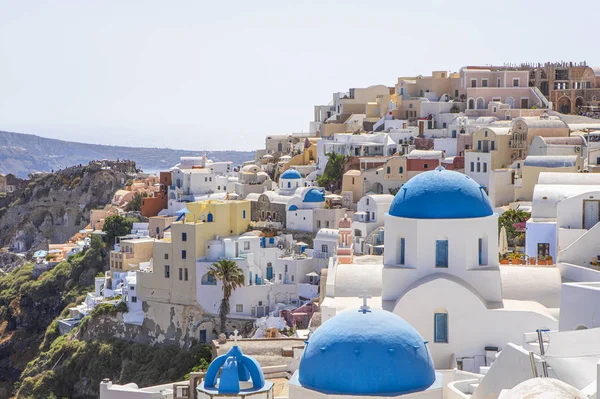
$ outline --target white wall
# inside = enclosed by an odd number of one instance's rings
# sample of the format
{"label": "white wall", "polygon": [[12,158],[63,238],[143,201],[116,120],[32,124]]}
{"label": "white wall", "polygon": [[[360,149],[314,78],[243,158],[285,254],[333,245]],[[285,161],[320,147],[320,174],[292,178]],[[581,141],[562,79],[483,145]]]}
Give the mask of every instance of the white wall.
{"label": "white wall", "polygon": [[[399,300],[393,312],[402,317],[419,331],[425,340],[429,341],[429,346],[436,368],[449,368],[452,357],[475,357],[475,369],[484,364],[485,346],[496,346],[501,349],[511,342],[521,342],[524,333],[540,328],[556,329],[559,322],[544,314],[528,311],[519,311],[504,309],[488,309],[474,293],[460,284],[445,278],[437,278],[411,290]],[[448,314],[448,343],[434,343],[434,314],[442,307]]]}
{"label": "white wall", "polygon": [[[429,275],[438,274],[455,276],[474,288],[486,301],[497,302],[502,301],[500,273],[498,266],[498,216],[494,214],[489,217],[465,219],[408,219],[385,215],[385,245],[382,295],[384,300],[395,300],[402,296],[413,284]],[[448,240],[448,268],[435,268],[436,250],[436,240]],[[484,238],[484,265],[479,265],[478,246],[478,238]],[[399,265],[401,237],[405,238],[405,265]]]}
{"label": "white wall", "polygon": [[434,141],[434,150],[438,150],[445,151],[447,157],[453,156],[457,156],[457,140],[459,139],[453,138],[435,138]]}
{"label": "white wall", "polygon": [[556,260],[556,222],[536,222],[531,220],[526,222],[526,233],[525,252],[528,256],[537,258],[537,243],[550,243],[550,255]]}
{"label": "white wall", "polygon": [[[465,174],[469,176],[479,184],[485,186],[483,187],[489,188],[489,175],[492,169],[491,166],[491,153],[485,153],[469,151],[465,151]],[[485,174],[483,171],[483,163],[487,163],[487,171]],[[473,173],[471,170],[471,162],[475,163],[474,166]],[[477,163],[480,163],[480,167],[479,172],[477,172]]]}
{"label": "white wall", "polygon": [[512,172],[508,169],[498,169],[491,172],[489,180],[489,198],[493,207],[497,207],[509,205],[510,203],[514,201],[515,187],[512,183]]}
{"label": "white wall", "polygon": [[580,329],[582,325],[586,328],[595,328],[600,327],[600,314],[598,314],[596,304],[600,303],[600,282],[588,282],[584,283],[566,283],[562,285],[562,290],[560,310],[560,317],[559,330],[562,331]]}
{"label": "white wall", "polygon": [[286,220],[286,228],[290,230],[296,230],[300,231],[313,232],[313,217],[314,213],[312,209],[299,209],[294,211],[287,211]]}

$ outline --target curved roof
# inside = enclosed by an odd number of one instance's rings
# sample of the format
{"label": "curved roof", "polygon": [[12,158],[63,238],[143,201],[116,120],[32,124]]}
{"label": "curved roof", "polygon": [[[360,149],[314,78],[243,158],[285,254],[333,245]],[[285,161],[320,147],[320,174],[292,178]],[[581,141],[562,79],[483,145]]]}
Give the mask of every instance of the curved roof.
{"label": "curved roof", "polygon": [[564,167],[571,167],[577,165],[577,155],[560,156],[556,155],[548,156],[536,156],[530,155],[525,158],[523,164],[524,166],[545,167],[551,168]]}
{"label": "curved roof", "polygon": [[304,194],[303,202],[307,203],[310,202],[324,202],[325,200],[325,196],[324,192],[316,188],[310,188],[310,189],[306,191],[305,196]]}
{"label": "curved roof", "polygon": [[520,399],[524,398],[533,399],[539,398],[550,399],[568,398],[575,399],[584,399],[589,397],[574,387],[562,381],[552,378],[533,378],[522,382],[511,389],[506,395],[506,399]]}
{"label": "curved roof", "polygon": [[420,219],[459,219],[485,217],[493,214],[492,206],[483,188],[469,177],[463,174],[439,167],[434,170],[422,173],[412,178],[399,190],[391,204],[389,214],[393,216]]}
{"label": "curved roof", "polygon": [[585,141],[583,136],[577,135],[573,135],[569,137],[546,137],[536,136],[543,140],[546,144],[553,145],[585,145]]}
{"label": "curved roof", "polygon": [[435,382],[435,371],[430,354],[421,335],[407,322],[393,313],[376,309],[355,310],[343,311],[319,327],[311,336],[301,359],[299,367],[299,382],[303,387],[328,394],[389,396],[425,390]]}
{"label": "curved roof", "polygon": [[339,231],[338,229],[325,228],[321,228],[317,233],[315,239],[332,239],[332,238],[336,240],[338,239]]}
{"label": "curved roof", "polygon": [[345,175],[352,176],[360,176],[362,171],[353,169],[352,170],[348,170],[345,174]]}
{"label": "curved roof", "polygon": [[288,169],[279,177],[282,179],[300,179],[302,178],[300,174],[297,170],[293,169]]}

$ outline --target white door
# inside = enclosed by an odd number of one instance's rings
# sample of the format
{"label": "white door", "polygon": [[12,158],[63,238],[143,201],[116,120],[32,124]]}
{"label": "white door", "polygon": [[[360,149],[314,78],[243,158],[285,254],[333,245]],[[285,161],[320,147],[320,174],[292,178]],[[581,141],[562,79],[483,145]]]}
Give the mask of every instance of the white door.
{"label": "white door", "polygon": [[589,229],[593,227],[597,223],[600,221],[600,201],[594,200],[584,200],[584,228]]}

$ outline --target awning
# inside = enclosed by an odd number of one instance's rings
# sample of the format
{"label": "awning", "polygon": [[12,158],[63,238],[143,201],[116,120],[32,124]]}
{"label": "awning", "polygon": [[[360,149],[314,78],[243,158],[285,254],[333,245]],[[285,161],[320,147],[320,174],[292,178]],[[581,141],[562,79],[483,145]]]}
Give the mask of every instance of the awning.
{"label": "awning", "polygon": [[306,274],[306,276],[313,277],[319,277],[319,275],[314,271],[311,272]]}
{"label": "awning", "polygon": [[298,242],[294,245],[301,246],[308,246],[308,244],[304,242],[300,241],[301,242]]}

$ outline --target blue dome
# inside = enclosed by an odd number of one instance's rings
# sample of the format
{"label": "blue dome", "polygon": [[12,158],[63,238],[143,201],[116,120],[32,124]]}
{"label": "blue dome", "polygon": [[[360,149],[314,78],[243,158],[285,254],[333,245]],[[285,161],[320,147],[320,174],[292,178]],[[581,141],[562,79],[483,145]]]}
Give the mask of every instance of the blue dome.
{"label": "blue dome", "polygon": [[282,179],[301,179],[302,177],[298,171],[294,169],[288,169],[279,177]]}
{"label": "blue dome", "polygon": [[[234,345],[227,353],[216,358],[210,365],[206,373],[205,380],[202,384],[201,389],[208,392],[212,392],[216,391],[220,394],[237,394],[241,392],[254,392],[262,389],[265,385],[265,379],[261,368],[258,362],[251,357],[245,356],[237,345]],[[247,382],[252,381],[252,388],[248,388],[244,389],[240,387],[240,382]],[[219,371],[222,369],[219,379]]]}
{"label": "blue dome", "polygon": [[310,338],[299,365],[299,383],[305,388],[329,394],[371,395],[386,396],[396,395],[425,390],[434,383],[436,377],[432,359],[423,339],[413,327],[397,315],[387,311],[371,309],[366,311],[360,310],[350,310],[343,312],[326,322],[315,331]]}
{"label": "blue dome", "polygon": [[489,216],[493,214],[492,206],[483,188],[468,176],[461,173],[446,170],[440,167],[435,170],[418,174],[401,187],[392,202],[389,211],[390,215],[400,217],[422,219],[452,219],[475,218]]}
{"label": "blue dome", "polygon": [[307,203],[308,202],[324,202],[325,200],[324,196],[324,192],[319,190],[315,188],[310,188],[306,193],[304,197],[303,202]]}

